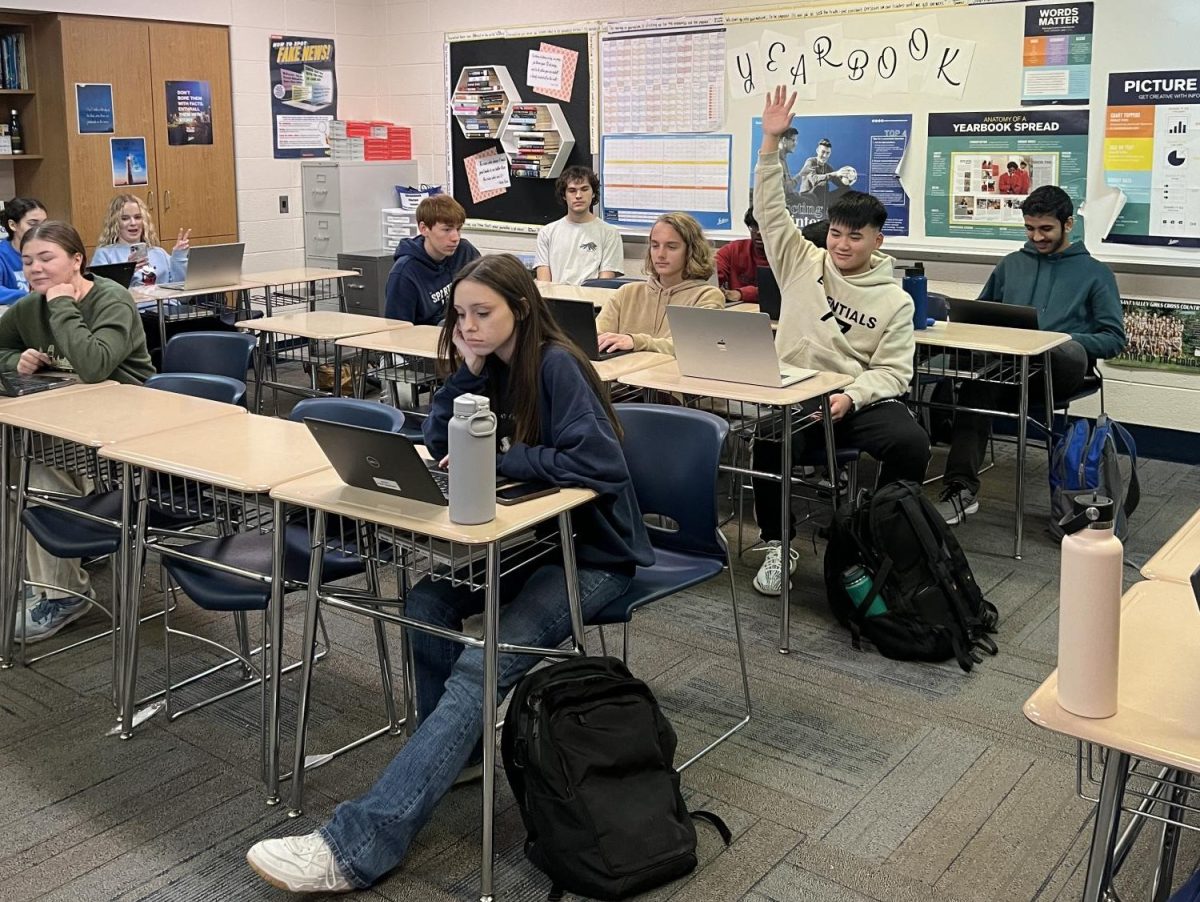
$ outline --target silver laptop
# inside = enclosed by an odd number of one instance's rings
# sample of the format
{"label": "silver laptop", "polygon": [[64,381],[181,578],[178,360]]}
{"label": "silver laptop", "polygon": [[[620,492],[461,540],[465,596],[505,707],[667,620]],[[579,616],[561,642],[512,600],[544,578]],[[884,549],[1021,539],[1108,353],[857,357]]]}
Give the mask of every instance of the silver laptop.
{"label": "silver laptop", "polygon": [[817,375],[816,370],[781,365],[776,351],[770,317],[764,313],[753,314],[689,307],[667,307],[667,313],[680,373],[686,376],[770,387],[782,387],[794,384]]}
{"label": "silver laptop", "polygon": [[241,281],[241,272],[245,243],[229,243],[231,244],[199,245],[191,247],[188,254],[188,265],[185,280],[181,282],[159,283],[157,287],[170,290],[193,290],[224,287]]}

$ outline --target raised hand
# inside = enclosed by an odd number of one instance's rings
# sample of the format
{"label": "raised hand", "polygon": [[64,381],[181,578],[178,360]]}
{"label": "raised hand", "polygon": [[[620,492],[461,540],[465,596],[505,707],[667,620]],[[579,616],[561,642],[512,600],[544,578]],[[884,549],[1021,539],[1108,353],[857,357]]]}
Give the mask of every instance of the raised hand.
{"label": "raised hand", "polygon": [[173,249],[173,253],[186,252],[190,246],[189,238],[190,234],[190,229],[186,229],[180,228],[177,239]]}
{"label": "raised hand", "polygon": [[793,109],[797,96],[795,92],[789,94],[786,88],[780,85],[766,95],[762,117],[761,126],[763,134],[777,138],[792,125]]}

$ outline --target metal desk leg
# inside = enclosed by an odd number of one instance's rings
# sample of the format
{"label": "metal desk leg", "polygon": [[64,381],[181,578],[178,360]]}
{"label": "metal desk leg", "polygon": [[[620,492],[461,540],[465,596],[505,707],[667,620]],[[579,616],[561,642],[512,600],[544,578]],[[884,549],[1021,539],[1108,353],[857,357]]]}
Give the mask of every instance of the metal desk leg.
{"label": "metal desk leg", "polygon": [[500,550],[498,542],[487,545],[487,570],[485,594],[483,717],[483,738],[482,841],[480,902],[493,902],[493,835],[494,827],[495,729],[497,717],[498,667],[498,643],[500,600]]}
{"label": "metal desk leg", "polygon": [[1176,824],[1182,822],[1186,814],[1185,807],[1191,786],[1190,773],[1180,770],[1171,770],[1167,776],[1169,782],[1168,791],[1170,802],[1166,816],[1177,823],[1163,823],[1159,859],[1153,878],[1150,897],[1152,902],[1168,902],[1171,892],[1175,866],[1180,844],[1181,828]]}
{"label": "metal desk leg", "polygon": [[[3,587],[6,599],[13,612],[13,629],[16,639],[20,644],[20,651],[16,652],[10,644],[9,650],[9,662],[19,658],[21,665],[27,664],[27,647],[24,641],[25,630],[24,601],[22,589],[22,577],[25,569],[26,543],[29,539],[27,532],[22,525],[22,515],[27,503],[30,463],[32,452],[32,437],[28,431],[20,433],[21,455],[15,487],[14,512],[12,519],[12,547],[9,583]],[[19,618],[20,628],[15,627]]]}
{"label": "metal desk leg", "polygon": [[1046,438],[1048,463],[1052,465],[1053,457],[1054,440],[1055,404],[1050,365],[1051,356],[1048,350],[1043,356],[1044,401],[1047,413],[1046,430]]}
{"label": "metal desk leg", "polygon": [[1109,748],[1106,756],[1099,799],[1097,804],[1095,825],[1088,860],[1083,902],[1105,902],[1114,874],[1113,858],[1121,814],[1121,805],[1128,776],[1130,756]]}
{"label": "metal desk leg", "polygon": [[569,510],[558,515],[558,522],[563,559],[564,571],[574,645],[573,652],[579,655],[586,655],[586,650],[583,617],[582,618],[577,565],[573,537],[571,514]]}
{"label": "metal desk leg", "polygon": [[13,543],[10,537],[10,531],[13,527],[10,518],[10,503],[9,490],[11,474],[10,458],[11,448],[11,428],[0,424],[0,669],[12,668],[13,639],[16,612],[18,608],[15,592],[10,590],[10,580],[17,563],[13,558]]}
{"label": "metal desk leg", "polygon": [[267,791],[267,805],[275,805],[280,801],[279,784],[279,755],[283,626],[283,610],[284,594],[283,565],[286,541],[286,505],[276,500],[273,504],[274,531],[272,546],[271,594],[268,611],[268,641],[270,648],[268,655],[269,667],[267,701],[268,708],[265,713],[264,728],[266,732],[264,752],[264,780]]}
{"label": "metal desk leg", "polygon": [[821,399],[822,420],[826,447],[826,462],[832,489],[832,511],[835,515],[840,499],[840,473],[837,467],[836,450],[834,429],[829,402],[829,394],[824,394]]}
{"label": "metal desk leg", "polygon": [[[336,277],[337,290],[338,312],[346,313],[346,305],[344,285],[344,277]],[[315,300],[313,305],[315,308]]]}
{"label": "metal desk leg", "polygon": [[334,397],[340,397],[342,393],[341,383],[342,353],[342,347],[334,341],[334,362],[333,385],[332,393]]}
{"label": "metal desk leg", "polygon": [[305,768],[305,742],[309,709],[309,703],[319,607],[320,582],[322,573],[323,556],[322,552],[326,536],[326,513],[319,509],[314,512],[313,530],[310,539],[310,561],[303,638],[301,647],[302,665],[296,724],[296,732],[291,803],[288,817],[296,817],[302,814]]}
{"label": "metal desk leg", "polygon": [[160,297],[155,297],[160,340],[160,354],[165,356],[165,350],[167,342],[164,299]]}
{"label": "metal desk leg", "polygon": [[791,405],[783,405],[781,409],[782,425],[781,458],[781,593],[781,614],[779,652],[784,655],[790,653],[790,557],[792,445],[792,412]]}
{"label": "metal desk leg", "polygon": [[[142,579],[145,557],[145,537],[148,501],[148,478],[144,472],[138,491],[136,523],[130,536],[131,552],[127,566],[128,583],[125,588],[124,611],[122,619],[124,674],[122,685],[124,700],[121,706],[120,738],[124,740],[131,738],[135,718],[139,620]],[[132,482],[130,468],[126,472],[126,486],[123,490],[123,516],[127,504],[132,505]],[[148,710],[158,710],[155,705]]]}
{"label": "metal desk leg", "polygon": [[1016,495],[1016,517],[1013,558],[1021,560],[1023,543],[1024,498],[1025,492],[1025,468],[1027,444],[1027,434],[1029,403],[1029,358],[1023,355],[1020,359],[1020,392],[1018,412]]}

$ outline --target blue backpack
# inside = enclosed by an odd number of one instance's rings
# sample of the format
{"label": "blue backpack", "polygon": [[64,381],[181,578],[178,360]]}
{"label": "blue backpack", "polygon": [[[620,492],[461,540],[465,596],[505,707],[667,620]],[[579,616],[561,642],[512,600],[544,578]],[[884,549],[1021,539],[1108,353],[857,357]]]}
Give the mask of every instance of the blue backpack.
{"label": "blue backpack", "polygon": [[1189,878],[1187,882],[1178,889],[1175,894],[1171,896],[1169,902],[1200,902],[1200,871],[1198,871]]}
{"label": "blue backpack", "polygon": [[[1127,521],[1140,502],[1136,445],[1126,428],[1102,413],[1093,425],[1083,418],[1071,422],[1063,436],[1055,443],[1051,456],[1049,479],[1051,495],[1050,530],[1059,540],[1065,535],[1058,523],[1073,512],[1073,498],[1079,494],[1094,491],[1115,501],[1117,508],[1115,534],[1123,540],[1129,531]],[[1129,458],[1128,474],[1122,472],[1121,451]]]}

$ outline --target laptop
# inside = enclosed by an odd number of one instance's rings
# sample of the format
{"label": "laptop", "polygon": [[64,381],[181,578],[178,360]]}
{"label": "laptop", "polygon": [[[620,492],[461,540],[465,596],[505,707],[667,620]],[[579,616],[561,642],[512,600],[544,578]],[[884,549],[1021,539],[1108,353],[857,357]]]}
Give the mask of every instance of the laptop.
{"label": "laptop", "polygon": [[18,397],[75,384],[80,381],[77,375],[69,373],[38,373],[27,375],[22,375],[14,371],[0,372],[0,392],[9,397]]}
{"label": "laptop", "polygon": [[736,383],[776,387],[788,386],[817,375],[818,371],[781,365],[777,355],[770,318],[765,314],[747,314],[702,308],[668,307],[667,313],[680,373],[686,376]]}
{"label": "laptop", "polygon": [[781,305],[781,293],[776,279],[770,267],[758,267],[756,278],[758,290],[758,303],[760,312],[767,314],[772,321],[779,321]]}
{"label": "laptop", "polygon": [[128,289],[137,265],[133,261],[118,263],[94,265],[88,266],[88,272],[95,276],[101,276],[115,282]]}
{"label": "laptop", "polygon": [[1039,328],[1037,311],[1034,307],[980,300],[953,299],[948,297],[949,317],[950,322],[1035,330]]}
{"label": "laptop", "polygon": [[597,361],[607,360],[631,352],[623,350],[600,352],[598,345],[598,336],[594,307],[589,303],[547,298],[546,302],[556,322],[571,340],[580,347],[590,360]]}
{"label": "laptop", "polygon": [[169,290],[192,290],[224,287],[241,281],[241,272],[245,243],[192,246],[189,251],[186,277],[183,282],[159,283],[156,287]]}

